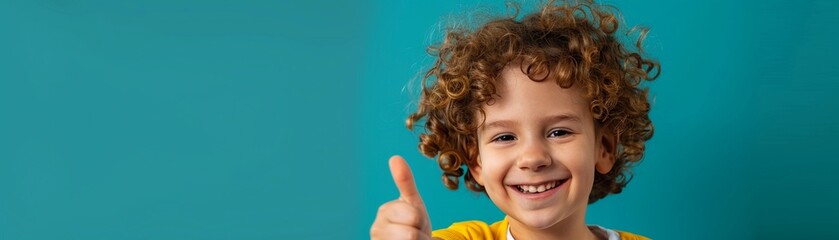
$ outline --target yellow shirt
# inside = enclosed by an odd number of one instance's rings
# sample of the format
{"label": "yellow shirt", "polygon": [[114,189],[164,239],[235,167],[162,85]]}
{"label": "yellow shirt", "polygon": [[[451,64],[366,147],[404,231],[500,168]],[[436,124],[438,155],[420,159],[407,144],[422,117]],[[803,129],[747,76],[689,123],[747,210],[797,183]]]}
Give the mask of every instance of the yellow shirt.
{"label": "yellow shirt", "polygon": [[[448,240],[507,240],[507,235],[508,221],[506,217],[504,220],[496,222],[490,225],[480,221],[470,221],[454,223],[448,228],[436,230],[432,232],[432,237]],[[627,232],[617,231],[621,240],[649,240],[649,238]]]}

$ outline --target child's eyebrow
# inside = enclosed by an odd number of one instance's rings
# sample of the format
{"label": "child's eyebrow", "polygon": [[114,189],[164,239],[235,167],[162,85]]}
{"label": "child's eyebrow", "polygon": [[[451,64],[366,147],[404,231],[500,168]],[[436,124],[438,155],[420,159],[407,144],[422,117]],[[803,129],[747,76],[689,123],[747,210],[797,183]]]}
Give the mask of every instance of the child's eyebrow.
{"label": "child's eyebrow", "polygon": [[580,118],[576,115],[572,114],[559,114],[561,115],[557,115],[551,116],[546,118],[545,122],[552,123],[567,121],[577,122],[581,122]]}
{"label": "child's eyebrow", "polygon": [[517,124],[516,122],[509,120],[500,120],[498,121],[494,121],[486,124],[482,127],[479,129],[484,130],[494,128],[513,128],[518,125]]}
{"label": "child's eyebrow", "polygon": [[[561,114],[549,116],[543,119],[542,123],[556,123],[565,121],[574,122],[581,122],[579,116],[572,114]],[[494,128],[515,128],[518,124],[517,122],[510,120],[500,120],[496,121],[493,121],[486,124],[478,130],[484,130]]]}

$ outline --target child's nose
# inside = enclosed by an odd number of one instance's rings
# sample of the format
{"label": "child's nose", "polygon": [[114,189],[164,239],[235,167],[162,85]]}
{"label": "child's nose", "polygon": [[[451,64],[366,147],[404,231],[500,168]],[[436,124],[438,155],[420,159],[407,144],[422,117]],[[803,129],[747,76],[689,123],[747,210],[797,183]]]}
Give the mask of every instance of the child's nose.
{"label": "child's nose", "polygon": [[522,170],[539,171],[550,166],[552,162],[547,147],[544,143],[537,142],[533,142],[526,145],[523,150],[522,153],[517,162],[517,166]]}

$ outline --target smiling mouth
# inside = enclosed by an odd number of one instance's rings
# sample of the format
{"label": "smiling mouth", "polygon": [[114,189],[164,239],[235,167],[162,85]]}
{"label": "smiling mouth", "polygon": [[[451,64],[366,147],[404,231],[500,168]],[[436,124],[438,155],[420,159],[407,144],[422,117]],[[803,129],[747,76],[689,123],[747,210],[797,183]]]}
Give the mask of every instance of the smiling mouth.
{"label": "smiling mouth", "polygon": [[527,194],[532,194],[541,193],[555,188],[560,186],[569,179],[563,179],[561,180],[560,180],[544,183],[537,185],[514,185],[513,187],[519,191],[519,192]]}

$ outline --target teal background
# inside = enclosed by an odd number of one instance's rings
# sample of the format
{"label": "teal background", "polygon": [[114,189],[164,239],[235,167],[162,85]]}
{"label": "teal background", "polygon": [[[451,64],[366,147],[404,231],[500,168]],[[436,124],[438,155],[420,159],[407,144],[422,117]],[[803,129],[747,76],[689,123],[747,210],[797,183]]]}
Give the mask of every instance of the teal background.
{"label": "teal background", "polygon": [[[442,27],[473,12],[502,14],[504,3],[484,1],[366,1],[350,2],[182,1],[28,1],[0,0],[0,239],[365,239],[379,205],[398,196],[387,169],[387,157],[397,153],[408,158],[436,229],[470,218],[493,222],[504,217],[486,197],[463,190],[449,191],[442,186],[436,164],[416,152],[417,134],[404,130],[404,119],[412,109],[418,78],[432,61],[424,47],[439,40]],[[639,233],[658,239],[775,239],[828,237],[838,223],[839,188],[835,187],[839,126],[839,87],[836,40],[839,5],[833,1],[714,1],[690,2],[656,1],[609,2],[618,5],[629,25],[642,24],[652,27],[645,48],[662,63],[663,75],[650,85],[654,98],[652,118],[657,128],[644,161],[635,171],[635,178],[625,191],[589,206],[588,222]]]}
{"label": "teal background", "polygon": [[[0,239],[339,239],[356,232],[360,206],[359,192],[362,170],[358,164],[358,120],[360,68],[368,13],[366,6],[353,3],[331,3],[327,9],[318,3],[211,1],[0,1],[0,147]],[[316,228],[324,224],[334,228],[329,232]]]}

